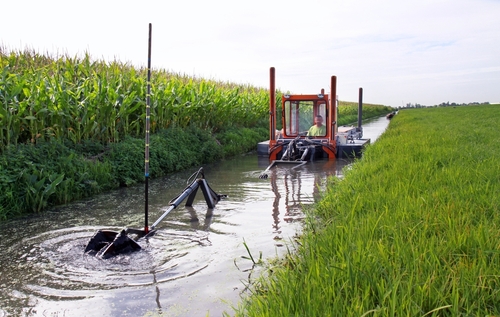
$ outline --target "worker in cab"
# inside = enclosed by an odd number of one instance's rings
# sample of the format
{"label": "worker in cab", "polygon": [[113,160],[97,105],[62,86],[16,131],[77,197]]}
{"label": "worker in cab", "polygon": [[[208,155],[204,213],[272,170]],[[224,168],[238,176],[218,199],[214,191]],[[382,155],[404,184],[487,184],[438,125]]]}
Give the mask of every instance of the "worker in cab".
{"label": "worker in cab", "polygon": [[307,137],[308,136],[325,136],[326,134],[326,127],[327,126],[323,125],[323,117],[320,115],[316,115],[314,119],[314,124],[308,131]]}

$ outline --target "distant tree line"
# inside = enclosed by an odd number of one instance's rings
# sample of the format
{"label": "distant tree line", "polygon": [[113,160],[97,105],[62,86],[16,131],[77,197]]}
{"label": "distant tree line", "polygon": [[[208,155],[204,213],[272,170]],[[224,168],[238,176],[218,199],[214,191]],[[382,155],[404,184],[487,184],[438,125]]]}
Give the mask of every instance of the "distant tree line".
{"label": "distant tree line", "polygon": [[448,100],[448,102],[442,102],[441,104],[437,105],[430,106],[422,105],[418,103],[412,104],[414,103],[407,103],[405,107],[401,106],[397,108],[399,109],[414,108],[433,107],[445,107],[454,106],[452,107],[459,106],[463,106],[482,105],[488,105],[491,103],[487,102],[476,102],[464,103],[458,104],[460,103],[451,102],[451,104]]}

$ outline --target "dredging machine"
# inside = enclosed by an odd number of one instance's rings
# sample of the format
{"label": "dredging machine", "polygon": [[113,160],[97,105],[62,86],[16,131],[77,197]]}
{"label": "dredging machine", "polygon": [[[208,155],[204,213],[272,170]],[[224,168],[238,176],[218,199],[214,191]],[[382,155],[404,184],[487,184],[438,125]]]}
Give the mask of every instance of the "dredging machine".
{"label": "dredging machine", "polygon": [[[356,126],[337,126],[338,109],[337,102],[337,79],[335,75],[331,77],[329,94],[325,94],[324,88],[318,94],[282,94],[281,99],[281,111],[277,111],[276,102],[275,75],[275,67],[270,67],[270,74],[269,140],[258,143],[257,148],[258,155],[268,157],[271,163],[266,171],[278,164],[295,164],[299,166],[308,162],[323,158],[331,159],[360,156],[364,147],[369,143],[371,139],[363,139],[363,132],[361,124],[362,118],[362,87],[359,91],[358,122]],[[277,117],[281,117],[281,130],[277,126]],[[260,176],[265,177],[265,173]]]}

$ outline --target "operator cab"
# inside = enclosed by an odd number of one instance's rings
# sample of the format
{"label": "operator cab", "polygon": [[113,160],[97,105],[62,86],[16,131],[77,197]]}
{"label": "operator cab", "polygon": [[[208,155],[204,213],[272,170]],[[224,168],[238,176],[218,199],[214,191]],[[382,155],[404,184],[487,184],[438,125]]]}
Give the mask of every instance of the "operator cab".
{"label": "operator cab", "polygon": [[334,116],[329,106],[330,101],[329,96],[324,94],[323,89],[320,94],[314,95],[290,95],[286,94],[282,96],[282,103],[281,120],[283,127],[276,135],[276,139],[268,141],[270,146],[268,153],[271,160],[299,161],[311,161],[325,157],[334,158],[335,150],[334,134],[335,128]]}
{"label": "operator cab", "polygon": [[[292,96],[288,95],[285,95],[283,105],[283,118],[284,128],[282,131],[284,138],[287,138],[301,136],[307,136],[313,138],[327,137],[327,128],[325,124],[327,120],[326,105],[326,100],[293,100]],[[320,115],[321,121],[321,125],[325,125],[323,129],[318,129],[319,133],[315,133],[314,135],[310,135],[308,132],[311,128],[316,125],[315,118]]]}

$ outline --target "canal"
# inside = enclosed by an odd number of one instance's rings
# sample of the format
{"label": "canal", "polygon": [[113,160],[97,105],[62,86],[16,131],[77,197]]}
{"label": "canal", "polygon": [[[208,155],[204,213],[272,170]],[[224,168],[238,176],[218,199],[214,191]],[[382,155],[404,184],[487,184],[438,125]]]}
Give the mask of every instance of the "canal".
{"label": "canal", "polygon": [[[192,207],[186,207],[182,204],[171,212],[157,227],[157,233],[151,238],[138,240],[143,250],[104,260],[82,253],[89,239],[98,229],[144,228],[144,186],[138,186],[116,190],[88,199],[51,209],[44,213],[0,223],[0,316],[221,316],[225,311],[231,314],[231,305],[236,305],[246,293],[246,285],[258,276],[259,269],[250,258],[268,260],[281,256],[293,247],[293,238],[300,234],[305,216],[303,210],[317,201],[326,185],[326,177],[334,175],[342,177],[342,169],[350,164],[349,160],[311,162],[297,169],[281,168],[273,169],[266,180],[258,177],[269,162],[258,157],[255,153],[203,167],[206,180],[215,193],[228,195],[212,209],[208,209],[202,193],[198,193]],[[170,200],[176,197],[187,186],[186,182],[199,167],[150,181],[149,198],[149,217],[152,224],[167,209]],[[364,123],[364,136],[373,142],[385,130],[389,121],[383,117]]]}

